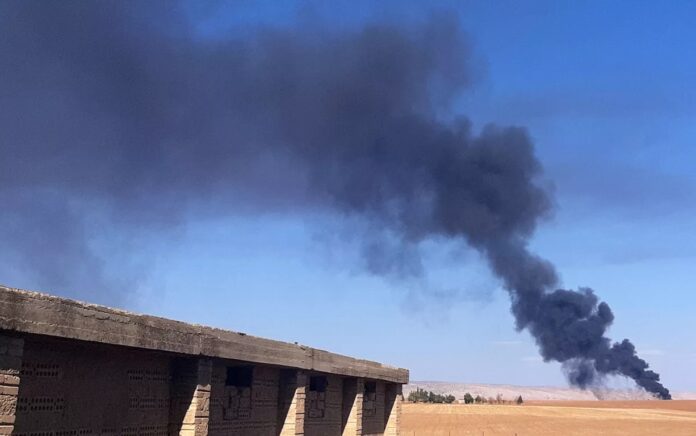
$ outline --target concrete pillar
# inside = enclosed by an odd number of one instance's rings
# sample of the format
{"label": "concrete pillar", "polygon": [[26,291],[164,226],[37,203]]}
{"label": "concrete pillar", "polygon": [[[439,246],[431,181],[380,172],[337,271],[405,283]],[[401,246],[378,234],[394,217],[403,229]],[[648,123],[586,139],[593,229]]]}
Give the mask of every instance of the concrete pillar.
{"label": "concrete pillar", "polygon": [[210,413],[210,398],[212,371],[212,360],[202,358],[200,359],[182,359],[176,362],[172,374],[173,378],[171,388],[171,395],[172,401],[170,419],[174,428],[172,429],[171,434],[177,434],[181,436],[207,436]]}
{"label": "concrete pillar", "polygon": [[24,340],[20,338],[16,338],[4,335],[0,335],[0,435],[4,436],[12,434],[14,428],[20,379],[20,375],[24,346]]}
{"label": "concrete pillar", "polygon": [[292,436],[305,435],[306,397],[308,388],[309,378],[306,372],[298,370],[285,370],[281,372],[279,389],[278,424],[279,427],[277,433],[280,436]]}
{"label": "concrete pillar", "polygon": [[361,436],[363,428],[362,420],[364,391],[364,379],[360,378],[346,378],[343,382],[343,409],[342,436]]}
{"label": "concrete pillar", "polygon": [[400,424],[401,408],[403,400],[402,385],[390,383],[385,386],[385,429],[384,436],[396,436],[400,435]]}

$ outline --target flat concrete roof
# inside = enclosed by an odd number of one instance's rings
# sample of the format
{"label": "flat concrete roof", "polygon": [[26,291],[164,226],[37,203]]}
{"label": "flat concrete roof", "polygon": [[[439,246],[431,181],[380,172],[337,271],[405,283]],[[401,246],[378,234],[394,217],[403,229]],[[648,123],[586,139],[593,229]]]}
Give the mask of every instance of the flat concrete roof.
{"label": "flat concrete roof", "polygon": [[84,303],[41,293],[10,288],[0,285],[0,330],[70,339],[176,353],[187,355],[231,359],[256,363],[281,366],[356,377],[361,377],[398,383],[407,383],[409,379],[409,370],[385,365],[375,362],[353,358],[301,345],[260,338],[241,333],[129,312],[98,305]]}

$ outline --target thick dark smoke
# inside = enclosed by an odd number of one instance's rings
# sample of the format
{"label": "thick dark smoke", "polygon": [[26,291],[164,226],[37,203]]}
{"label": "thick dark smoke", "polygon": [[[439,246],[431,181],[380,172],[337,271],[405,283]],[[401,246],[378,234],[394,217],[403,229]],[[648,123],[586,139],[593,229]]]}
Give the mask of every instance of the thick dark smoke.
{"label": "thick dark smoke", "polygon": [[[107,288],[102,276],[103,261],[90,244],[89,223],[80,211],[98,209],[109,216],[113,232],[133,228],[167,228],[182,221],[186,211],[204,202],[214,203],[217,214],[234,214],[246,203],[268,208],[321,207],[360,218],[395,235],[404,247],[415,247],[424,240],[443,238],[470,244],[483,254],[510,294],[518,329],[527,329],[535,337],[544,359],[563,362],[571,383],[583,387],[597,384],[604,375],[621,374],[663,399],[670,395],[627,340],[612,345],[605,334],[613,319],[612,311],[589,290],[560,290],[553,265],[528,251],[527,243],[539,220],[552,209],[550,198],[537,182],[542,170],[524,128],[488,126],[476,134],[467,120],[442,116],[471,81],[468,46],[454,20],[436,15],[421,26],[368,25],[358,30],[331,32],[312,22],[290,29],[246,28],[219,40],[197,36],[185,13],[170,2],[0,1],[0,191],[3,252],[20,264],[28,264],[48,288],[73,285],[74,277],[97,277],[89,286]],[[373,263],[376,272],[401,262],[397,257]],[[376,257],[389,257],[391,251],[373,243],[369,252]]]}

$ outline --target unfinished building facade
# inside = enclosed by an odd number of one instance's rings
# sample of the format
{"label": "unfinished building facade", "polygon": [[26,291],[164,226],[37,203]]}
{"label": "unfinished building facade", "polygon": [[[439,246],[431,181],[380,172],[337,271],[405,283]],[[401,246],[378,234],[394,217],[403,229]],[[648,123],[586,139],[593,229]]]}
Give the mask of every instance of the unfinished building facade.
{"label": "unfinished building facade", "polygon": [[81,436],[252,435],[263,436],[398,435],[403,383],[408,383],[408,371],[303,346],[254,337],[243,334],[153,317],[0,286],[0,435],[29,436]]}

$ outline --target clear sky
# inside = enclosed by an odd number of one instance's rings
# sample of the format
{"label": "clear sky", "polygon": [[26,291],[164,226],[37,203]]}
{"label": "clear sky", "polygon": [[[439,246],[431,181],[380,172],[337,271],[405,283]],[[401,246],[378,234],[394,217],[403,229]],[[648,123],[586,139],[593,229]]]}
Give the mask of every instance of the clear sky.
{"label": "clear sky", "polygon": [[[556,264],[564,287],[591,286],[617,315],[609,336],[617,340],[629,337],[672,391],[696,390],[696,283],[694,277],[696,254],[696,39],[695,2],[600,1],[340,2],[268,2],[233,2],[189,11],[200,37],[214,39],[261,24],[289,27],[311,15],[331,27],[356,27],[367,21],[414,21],[436,10],[457,15],[470,39],[476,61],[474,85],[455,103],[455,111],[470,117],[476,130],[490,122],[527,127],[545,170],[544,182],[553,188],[556,203],[555,214],[541,224],[532,240],[533,249]],[[263,213],[245,212],[219,218],[192,214],[175,232],[147,232],[138,236],[125,258],[106,257],[105,264],[115,273],[124,263],[141,269],[137,292],[119,304],[129,309],[304,344],[409,368],[412,379],[535,385],[566,385],[558,364],[542,362],[528,333],[516,333],[507,295],[475,251],[428,242],[425,249],[430,281],[463,291],[434,295],[422,292],[417,284],[370,275],[361,266],[353,228],[331,213],[293,209]],[[40,286],[29,274],[4,270],[6,284],[28,288]],[[92,243],[99,247],[101,237],[96,233]]]}

